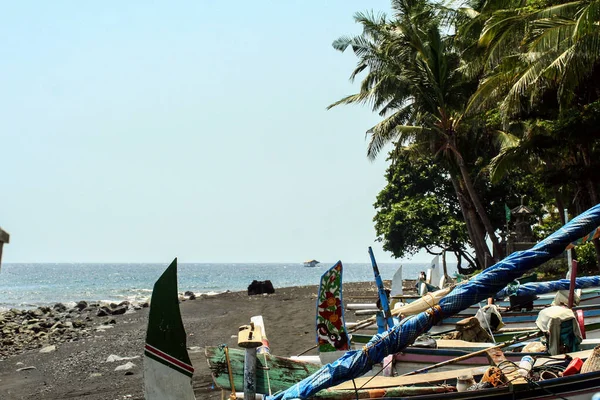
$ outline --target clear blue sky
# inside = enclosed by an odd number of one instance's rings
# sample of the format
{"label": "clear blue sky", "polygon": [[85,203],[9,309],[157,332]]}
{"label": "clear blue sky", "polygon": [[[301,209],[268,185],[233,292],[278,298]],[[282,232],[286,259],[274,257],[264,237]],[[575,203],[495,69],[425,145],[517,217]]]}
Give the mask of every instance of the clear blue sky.
{"label": "clear blue sky", "polygon": [[[368,262],[366,247],[372,244],[381,263],[392,260],[375,241],[373,201],[384,184],[385,157],[372,164],[366,158],[365,131],[379,119],[364,107],[344,107],[326,111],[327,105],[358,88],[347,80],[357,60],[352,53],[340,54],[330,44],[340,35],[360,33],[352,17],[357,10],[388,11],[390,1],[195,1],[161,2],[3,2],[0,15],[0,87],[0,157],[2,161],[0,225],[11,234],[11,243],[5,247],[3,262],[160,262],[179,255],[181,262],[258,262],[301,261],[312,258],[330,261]],[[412,261],[429,261],[431,257],[423,254]]]}

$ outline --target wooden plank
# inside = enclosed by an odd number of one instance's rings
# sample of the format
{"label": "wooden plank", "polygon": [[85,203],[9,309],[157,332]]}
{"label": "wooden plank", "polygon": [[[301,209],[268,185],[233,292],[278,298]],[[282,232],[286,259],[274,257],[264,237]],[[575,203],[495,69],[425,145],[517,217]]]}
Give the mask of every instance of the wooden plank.
{"label": "wooden plank", "polygon": [[469,342],[462,340],[448,340],[440,339],[436,341],[438,348],[452,348],[456,349],[457,348],[482,349],[495,346],[493,343],[485,343]]}
{"label": "wooden plank", "polygon": [[[269,384],[272,393],[286,389],[317,371],[321,366],[287,358],[274,356],[269,354],[259,354],[257,358],[256,369],[256,393],[269,393]],[[205,354],[216,385],[222,388],[231,390],[229,378],[229,373],[224,348],[223,347],[206,347]],[[237,391],[242,391],[244,386],[244,367],[245,351],[234,348],[229,348],[229,355],[235,389]]]}
{"label": "wooden plank", "polygon": [[[481,375],[490,367],[486,366],[479,366],[481,367],[459,369],[450,371],[438,372],[433,372],[422,374],[408,376],[390,377],[384,377],[380,376],[372,377],[362,377],[354,380],[357,388],[366,389],[384,388],[388,387],[412,385],[439,382],[456,379],[459,375],[466,375],[470,374],[474,376]],[[331,389],[342,390],[349,390],[354,388],[353,381],[348,381],[334,387]]]}
{"label": "wooden plank", "polygon": [[338,390],[331,388],[321,391],[310,398],[316,400],[345,400],[368,399],[396,398],[413,397],[413,396],[439,394],[451,392],[455,392],[454,387],[444,386],[440,386],[426,387],[421,386],[417,387],[399,387],[383,388],[351,390]]}
{"label": "wooden plank", "polygon": [[[546,363],[553,361],[560,362],[565,360],[565,355],[561,355],[557,356],[539,357],[535,359],[535,366],[539,366]],[[576,352],[568,353],[571,358],[579,358],[583,360],[587,359],[593,353],[593,349],[588,349],[590,350],[585,350]]]}

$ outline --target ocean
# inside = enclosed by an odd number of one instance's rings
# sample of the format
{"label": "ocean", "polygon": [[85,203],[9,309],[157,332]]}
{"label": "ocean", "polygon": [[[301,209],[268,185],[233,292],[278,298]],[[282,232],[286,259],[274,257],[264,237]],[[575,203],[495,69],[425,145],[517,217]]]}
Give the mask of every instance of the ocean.
{"label": "ocean", "polygon": [[[95,263],[9,263],[1,265],[0,274],[0,310],[11,308],[31,308],[43,305],[49,305],[59,302],[70,304],[82,300],[119,302],[124,300],[135,301],[143,301],[150,297],[154,283],[168,265],[160,263],[111,264]],[[178,265],[179,292],[191,291],[197,294],[212,294],[221,292],[246,290],[249,284],[254,280],[270,280],[276,288],[318,284],[321,274],[335,262],[324,262],[313,268],[304,267],[301,263],[184,263]],[[367,263],[344,263],[344,282],[373,281],[372,266]],[[415,279],[420,271],[424,271],[428,267],[428,263],[403,263],[403,278],[408,279]],[[400,263],[378,264],[382,279],[392,279]],[[456,270],[455,265],[448,265],[448,273],[452,276]]]}

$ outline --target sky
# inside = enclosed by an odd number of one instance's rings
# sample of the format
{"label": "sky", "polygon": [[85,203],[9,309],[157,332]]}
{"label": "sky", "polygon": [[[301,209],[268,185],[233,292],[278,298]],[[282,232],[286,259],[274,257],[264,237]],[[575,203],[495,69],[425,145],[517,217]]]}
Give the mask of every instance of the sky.
{"label": "sky", "polygon": [[[365,131],[380,119],[365,106],[346,106],[327,111],[326,106],[359,88],[347,79],[357,61],[353,53],[338,53],[330,45],[338,36],[361,33],[353,18],[355,11],[389,11],[389,0],[281,1],[191,1],[74,2],[2,2],[0,17],[0,89],[0,157],[3,167],[0,190],[0,226],[11,234],[11,242],[4,247],[3,262],[161,262],[177,256],[181,262],[299,262],[314,258],[327,261],[368,262],[367,247],[372,245],[379,263],[394,261],[375,240],[373,223],[375,195],[384,187],[385,155],[373,163],[366,158]],[[410,261],[427,263],[432,257],[421,253]]]}

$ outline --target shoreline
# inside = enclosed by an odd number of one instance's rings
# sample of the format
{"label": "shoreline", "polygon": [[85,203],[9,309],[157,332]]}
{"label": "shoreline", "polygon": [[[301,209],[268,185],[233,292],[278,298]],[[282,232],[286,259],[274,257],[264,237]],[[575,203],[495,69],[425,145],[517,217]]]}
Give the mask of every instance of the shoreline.
{"label": "shoreline", "polygon": [[[29,348],[14,349],[4,356],[0,356],[0,396],[3,400],[22,399],[52,399],[76,398],[91,400],[118,399],[143,399],[143,351],[147,326],[148,308],[143,308],[115,315],[97,316],[97,312],[85,311],[81,314],[67,310],[56,313],[52,318],[59,317],[59,325],[55,326],[59,339],[54,343],[38,341]],[[202,295],[180,303],[180,308],[187,335],[187,346],[194,369],[193,384],[197,399],[221,399],[221,391],[214,387],[204,354],[205,347],[223,344],[237,348],[237,333],[239,326],[248,324],[252,316],[262,315],[273,354],[287,356],[298,354],[313,346],[315,341],[315,309],[318,285],[306,285],[275,289],[275,294],[247,296],[247,291],[227,292],[211,296]],[[377,292],[374,282],[344,282],[344,298],[346,302],[354,302],[353,298],[376,298]],[[109,362],[109,356],[128,357],[138,357],[130,360]],[[131,369],[124,371],[115,371],[116,367],[124,365],[128,362],[133,363]],[[67,323],[80,319],[86,325],[72,328]],[[5,324],[0,324],[0,343],[5,328]],[[46,352],[39,352],[47,346],[56,346]],[[73,334],[70,329],[79,329],[83,334]],[[35,319],[23,311],[27,315],[28,321]]]}
{"label": "shoreline", "polygon": [[[83,302],[90,304],[99,304],[102,306],[107,306],[111,304],[118,304],[126,302],[133,305],[140,305],[144,303],[149,303],[150,301],[152,291],[148,290],[148,296],[142,297],[135,299],[119,298],[121,299],[110,299],[96,300],[84,299],[77,301],[70,300],[68,301],[54,301],[50,302],[12,305],[8,304],[0,305],[0,314],[15,309],[24,311],[47,307],[53,308],[57,304],[62,304],[69,309],[74,308],[78,303]],[[185,293],[193,293],[195,297],[208,296],[212,296],[230,292],[232,290],[226,290],[218,292],[214,291],[208,292],[195,292],[187,291],[178,293],[180,298],[188,299],[190,295]]]}
{"label": "shoreline", "polygon": [[[83,302],[90,304],[94,304],[102,306],[108,306],[111,304],[117,304],[126,303],[135,306],[150,302],[152,291],[151,289],[143,289],[148,292],[148,296],[140,297],[136,299],[129,299],[125,298],[97,300],[86,299],[62,301],[55,301],[39,303],[34,303],[23,305],[0,304],[0,315],[11,310],[15,310],[26,311],[49,307],[54,308],[57,304],[61,304],[70,309],[74,308],[78,303]],[[246,293],[247,289],[239,290],[232,290],[226,289],[222,291],[196,292],[189,290],[179,292],[180,301],[184,301],[189,300],[192,295],[195,297],[215,296],[230,293]],[[416,279],[404,279],[404,291],[416,291],[414,286]],[[282,290],[292,288],[303,288],[317,286],[316,284],[309,284],[307,285],[299,285],[276,288],[274,290]],[[358,285],[366,283],[375,283],[368,281],[343,282],[344,285]],[[388,290],[391,286],[391,280],[382,280]],[[376,301],[377,297],[376,289],[371,297]],[[348,296],[344,293],[344,297]]]}

